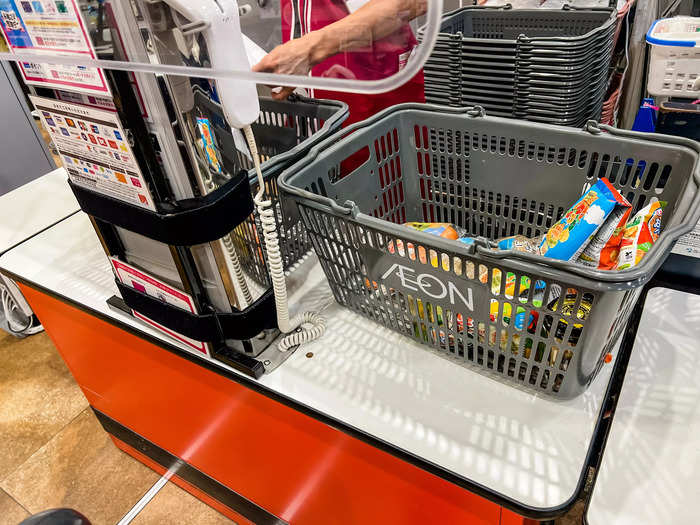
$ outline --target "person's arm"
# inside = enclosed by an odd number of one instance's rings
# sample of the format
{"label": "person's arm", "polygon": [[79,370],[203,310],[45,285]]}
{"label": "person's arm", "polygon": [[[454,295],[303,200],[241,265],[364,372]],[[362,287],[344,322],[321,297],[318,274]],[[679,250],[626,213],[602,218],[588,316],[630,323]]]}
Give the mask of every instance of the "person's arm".
{"label": "person's arm", "polygon": [[[253,71],[306,76],[315,65],[336,54],[368,47],[374,42],[392,34],[401,28],[406,23],[427,12],[427,0],[371,0],[366,4],[348,16],[320,30],[312,32],[300,38],[292,40],[277,47],[253,67]],[[279,99],[285,99],[293,92],[294,88],[286,87],[272,97]]]}

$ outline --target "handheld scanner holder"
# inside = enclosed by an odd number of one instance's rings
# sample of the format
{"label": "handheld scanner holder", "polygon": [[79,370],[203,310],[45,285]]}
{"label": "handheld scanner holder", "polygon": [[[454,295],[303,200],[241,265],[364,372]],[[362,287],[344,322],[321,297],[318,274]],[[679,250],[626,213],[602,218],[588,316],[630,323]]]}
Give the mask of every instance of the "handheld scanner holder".
{"label": "handheld scanner holder", "polygon": [[[200,23],[204,26],[202,30],[207,46],[212,67],[216,69],[249,70],[251,66],[248,60],[240,24],[238,4],[237,0],[163,0],[167,5],[194,23]],[[230,126],[240,129],[257,121],[260,111],[257,90],[254,82],[229,78],[216,80],[217,89],[225,117]]]}

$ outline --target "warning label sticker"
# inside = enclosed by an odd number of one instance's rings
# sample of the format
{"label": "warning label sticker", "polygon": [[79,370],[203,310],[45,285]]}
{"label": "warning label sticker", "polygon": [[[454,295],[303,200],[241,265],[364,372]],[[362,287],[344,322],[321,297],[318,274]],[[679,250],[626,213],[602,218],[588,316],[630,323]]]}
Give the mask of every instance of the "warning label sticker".
{"label": "warning label sticker", "polygon": [[[194,314],[198,314],[193,300],[191,296],[113,257],[110,257],[110,261],[117,277],[121,283],[149,296],[154,297],[168,304],[182,309]],[[191,349],[209,356],[210,352],[206,343],[194,340],[171,330],[159,324],[138,312],[132,310],[133,315],[157,329],[184,344]]]}
{"label": "warning label sticker", "polygon": [[672,253],[700,258],[700,222],[692,232],[680,238],[677,242],[672,251]]}

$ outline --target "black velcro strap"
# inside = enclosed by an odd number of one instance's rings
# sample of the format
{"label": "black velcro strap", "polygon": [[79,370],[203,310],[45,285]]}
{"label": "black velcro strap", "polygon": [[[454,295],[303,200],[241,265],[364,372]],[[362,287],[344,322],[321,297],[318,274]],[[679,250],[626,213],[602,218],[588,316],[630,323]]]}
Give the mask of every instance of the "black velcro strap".
{"label": "black velcro strap", "polygon": [[222,238],[247,219],[253,211],[254,207],[247,172],[241,171],[231,179],[228,183],[203,197],[182,200],[174,204],[162,204],[163,212],[157,213],[90,190],[69,181],[70,186],[82,210],[86,213],[103,221],[166,244],[176,246],[191,246],[211,242]]}
{"label": "black velcro strap", "polygon": [[273,289],[268,290],[264,295],[243,311],[235,311],[231,313],[208,313],[196,315],[157,299],[116,281],[120,293],[125,303],[132,309],[165,327],[195,340],[207,342],[222,339],[244,340],[253,338],[266,329],[272,329],[277,327],[276,311]]}

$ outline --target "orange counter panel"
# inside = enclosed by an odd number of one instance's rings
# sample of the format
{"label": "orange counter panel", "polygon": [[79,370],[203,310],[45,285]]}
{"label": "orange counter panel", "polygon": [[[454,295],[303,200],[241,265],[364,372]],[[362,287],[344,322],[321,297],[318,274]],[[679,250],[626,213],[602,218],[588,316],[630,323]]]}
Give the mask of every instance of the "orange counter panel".
{"label": "orange counter panel", "polygon": [[[386,524],[441,523],[497,524],[501,521],[501,507],[234,381],[202,367],[64,302],[23,285],[22,290],[93,407],[275,515],[293,524]],[[507,523],[524,522],[509,514]]]}

